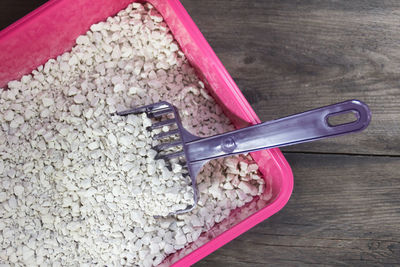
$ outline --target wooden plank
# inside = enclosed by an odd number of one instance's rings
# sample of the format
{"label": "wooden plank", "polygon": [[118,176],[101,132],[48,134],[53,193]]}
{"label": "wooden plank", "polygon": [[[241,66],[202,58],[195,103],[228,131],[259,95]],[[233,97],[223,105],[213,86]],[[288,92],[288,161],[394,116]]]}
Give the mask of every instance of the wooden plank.
{"label": "wooden plank", "polygon": [[360,0],[303,1],[221,0],[183,0],[181,1],[259,116],[264,121],[273,119],[353,98],[362,100],[370,105],[373,115],[373,120],[367,131],[359,134],[285,148],[284,151],[310,151],[319,152],[394,155],[400,155],[400,91],[399,87],[400,63],[400,2],[387,0],[364,1]]}
{"label": "wooden plank", "polygon": [[0,30],[8,26],[22,17],[35,9],[46,2],[48,0],[0,0]]}
{"label": "wooden plank", "polygon": [[326,155],[313,155],[298,153],[287,153],[286,157],[291,165],[295,176],[294,192],[289,202],[280,212],[249,231],[201,261],[194,266],[293,266],[317,264],[322,265],[384,265],[391,266],[400,264],[400,174],[398,168],[400,164],[400,157],[390,157],[350,156]]}

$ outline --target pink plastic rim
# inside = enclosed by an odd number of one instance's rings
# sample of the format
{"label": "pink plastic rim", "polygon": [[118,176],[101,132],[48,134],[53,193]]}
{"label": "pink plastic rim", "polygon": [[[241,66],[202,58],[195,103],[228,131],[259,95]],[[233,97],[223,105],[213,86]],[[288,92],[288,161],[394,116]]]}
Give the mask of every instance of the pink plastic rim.
{"label": "pink plastic rim", "polygon": [[[21,78],[22,75],[29,73],[38,66],[70,49],[74,45],[74,41],[80,34],[84,34],[91,24],[104,20],[106,17],[114,15],[134,0],[125,0],[111,1],[105,0],[51,0],[44,5],[29,14],[7,28],[0,32],[0,59],[2,63],[0,67],[0,87],[5,86],[8,81]],[[178,0],[148,0],[162,14],[182,49],[191,63],[196,69],[199,76],[205,83],[212,94],[237,127],[241,127],[251,124],[260,123],[259,119],[235,83],[186,11]],[[293,187],[293,175],[289,165],[279,149],[270,149],[251,154],[264,174],[269,175],[274,197],[268,204],[252,214],[216,236],[211,240],[178,259],[169,258],[162,264],[177,266],[188,266],[198,261],[238,236],[279,211],[289,200]]]}

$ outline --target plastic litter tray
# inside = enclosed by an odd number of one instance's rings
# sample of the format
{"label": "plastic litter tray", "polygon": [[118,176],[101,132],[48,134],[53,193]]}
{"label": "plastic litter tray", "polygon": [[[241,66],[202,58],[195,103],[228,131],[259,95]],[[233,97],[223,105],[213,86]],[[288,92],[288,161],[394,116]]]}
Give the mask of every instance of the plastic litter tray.
{"label": "plastic litter tray", "polygon": [[[22,75],[29,73],[38,66],[72,48],[78,36],[85,33],[91,25],[117,13],[128,5],[132,0],[52,0],[0,32],[0,87],[5,86],[9,80],[20,79]],[[269,217],[280,210],[287,202],[292,192],[293,184],[293,177],[290,167],[279,149],[271,149],[257,152],[251,154],[258,164],[267,185],[265,192],[265,197],[255,199],[246,205],[231,212],[230,216],[207,232],[202,234],[198,240],[165,259],[161,266],[187,266],[193,264]],[[259,123],[259,119],[186,11],[178,0],[148,0],[152,5],[161,13],[186,56],[209,91],[237,128]]]}

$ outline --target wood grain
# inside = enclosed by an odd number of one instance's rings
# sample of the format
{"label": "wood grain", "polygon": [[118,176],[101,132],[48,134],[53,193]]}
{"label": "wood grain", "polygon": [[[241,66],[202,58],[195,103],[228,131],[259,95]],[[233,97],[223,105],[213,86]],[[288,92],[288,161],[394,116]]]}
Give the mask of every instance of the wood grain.
{"label": "wood grain", "polygon": [[358,134],[284,148],[283,151],[344,153],[390,155],[400,155],[400,1],[364,1],[360,0],[350,1],[341,0],[321,1],[289,1],[236,0],[228,1],[205,0],[201,1],[181,0],[184,5],[221,60],[259,116],[264,121],[273,119],[341,101],[354,98],[362,100],[369,104],[373,114],[371,125],[365,132]]}
{"label": "wood grain", "polygon": [[8,26],[19,19],[35,9],[46,2],[46,0],[0,0],[0,30]]}
{"label": "wood grain", "polygon": [[312,155],[300,153],[287,153],[286,156],[293,169],[295,176],[295,185],[293,194],[288,204],[280,212],[226,245],[201,261],[194,266],[282,266],[319,265],[394,266],[400,264],[400,197],[399,193],[400,185],[400,175],[397,169],[400,164],[400,158],[396,157],[349,156],[337,155]]}

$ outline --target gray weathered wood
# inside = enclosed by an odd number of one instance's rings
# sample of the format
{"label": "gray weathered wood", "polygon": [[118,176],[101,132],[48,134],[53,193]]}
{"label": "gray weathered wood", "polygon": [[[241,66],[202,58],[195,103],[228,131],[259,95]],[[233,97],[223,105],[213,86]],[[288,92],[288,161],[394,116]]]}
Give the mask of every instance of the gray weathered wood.
{"label": "gray weathered wood", "polygon": [[373,117],[370,127],[364,133],[285,148],[284,151],[307,151],[393,155],[400,155],[400,1],[359,1],[310,1],[216,0],[181,0],[184,5],[221,60],[259,116],[263,121],[277,118],[348,99],[356,98],[367,102],[372,109]]}
{"label": "gray weathered wood", "polygon": [[46,2],[46,0],[0,0],[0,30],[6,27],[19,19],[33,10]]}
{"label": "gray weathered wood", "polygon": [[295,174],[295,185],[293,194],[289,202],[282,211],[270,218],[199,262],[196,266],[297,266],[305,264],[332,265],[400,265],[400,174],[398,170],[400,163],[400,157],[381,157],[330,155],[310,155],[299,153],[288,153],[286,156]]}

